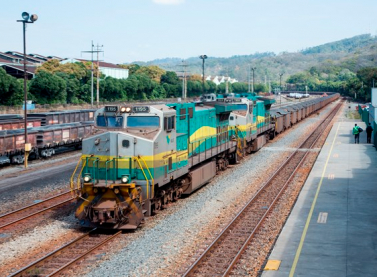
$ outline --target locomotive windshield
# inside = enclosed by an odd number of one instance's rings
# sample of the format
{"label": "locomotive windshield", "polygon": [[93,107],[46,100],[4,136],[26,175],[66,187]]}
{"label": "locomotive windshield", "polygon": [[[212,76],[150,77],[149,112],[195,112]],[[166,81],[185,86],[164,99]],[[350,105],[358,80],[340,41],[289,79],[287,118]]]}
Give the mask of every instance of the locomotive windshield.
{"label": "locomotive windshield", "polygon": [[158,129],[160,122],[160,118],[156,116],[129,116],[127,119],[127,127],[157,127]]}
{"label": "locomotive windshield", "polygon": [[102,127],[123,128],[123,117],[121,116],[109,116],[99,115],[101,116],[97,116],[97,126]]}

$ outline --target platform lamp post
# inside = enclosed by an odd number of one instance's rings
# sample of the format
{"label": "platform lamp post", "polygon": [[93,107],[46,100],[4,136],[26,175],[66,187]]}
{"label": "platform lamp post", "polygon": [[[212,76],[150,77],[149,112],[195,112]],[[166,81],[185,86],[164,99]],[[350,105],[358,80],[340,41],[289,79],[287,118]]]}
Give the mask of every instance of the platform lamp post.
{"label": "platform lamp post", "polygon": [[27,161],[31,149],[31,145],[28,141],[27,124],[27,83],[26,62],[26,24],[29,23],[33,23],[37,21],[38,17],[35,13],[30,16],[28,12],[23,12],[22,15],[23,20],[17,20],[17,22],[22,22],[23,24],[23,38],[24,60],[24,134],[25,138],[24,149],[24,165],[26,169],[28,165]]}
{"label": "platform lamp post", "polygon": [[280,78],[280,104],[281,106],[281,101],[282,87],[282,79],[283,73],[281,73],[279,74]]}
{"label": "platform lamp post", "polygon": [[203,60],[202,65],[202,74],[203,72],[202,81],[202,85],[203,95],[204,93],[204,86],[205,88],[204,83],[204,77],[205,79],[204,75],[205,71],[204,72],[205,59],[207,59],[207,55],[201,55],[200,58],[201,59]]}

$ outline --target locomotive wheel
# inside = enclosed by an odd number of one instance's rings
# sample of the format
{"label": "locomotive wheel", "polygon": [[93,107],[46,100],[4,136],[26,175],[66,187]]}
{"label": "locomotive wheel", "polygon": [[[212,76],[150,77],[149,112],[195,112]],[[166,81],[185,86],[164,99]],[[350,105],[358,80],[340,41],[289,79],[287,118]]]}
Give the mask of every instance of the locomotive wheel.
{"label": "locomotive wheel", "polygon": [[157,211],[161,210],[162,206],[162,204],[161,199],[159,199],[154,203],[155,209],[155,211]]}

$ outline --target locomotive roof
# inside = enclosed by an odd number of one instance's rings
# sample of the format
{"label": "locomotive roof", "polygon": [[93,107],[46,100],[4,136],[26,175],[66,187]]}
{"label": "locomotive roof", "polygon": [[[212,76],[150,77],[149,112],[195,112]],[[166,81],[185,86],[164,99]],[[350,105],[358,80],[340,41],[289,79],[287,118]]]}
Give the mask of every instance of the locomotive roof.
{"label": "locomotive roof", "polygon": [[216,114],[225,113],[229,113],[234,111],[241,110],[242,107],[241,107],[240,103],[230,103],[215,101],[211,102],[206,102],[206,105],[214,107],[216,110]]}

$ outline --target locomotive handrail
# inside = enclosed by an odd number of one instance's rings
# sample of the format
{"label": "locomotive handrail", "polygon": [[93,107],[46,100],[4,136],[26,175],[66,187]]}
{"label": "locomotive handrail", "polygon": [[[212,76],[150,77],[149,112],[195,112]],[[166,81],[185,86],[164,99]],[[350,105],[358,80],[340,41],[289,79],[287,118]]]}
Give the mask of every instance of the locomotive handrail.
{"label": "locomotive handrail", "polygon": [[143,162],[145,165],[146,169],[147,169],[151,179],[152,185],[152,195],[154,198],[154,179],[149,169],[149,168],[146,163],[144,159],[140,156],[137,158],[140,158]]}
{"label": "locomotive handrail", "polygon": [[139,159],[140,158],[135,156],[135,158],[137,162],[138,163],[141,170],[143,174],[147,184],[146,183],[146,188],[147,200],[149,197],[149,180],[148,180],[143,168],[139,160]]}
{"label": "locomotive handrail", "polygon": [[[93,175],[92,181],[93,185],[95,185],[95,181],[97,181],[96,174],[99,180],[99,161],[100,161],[98,157],[96,157],[92,163],[93,164],[92,168],[93,172],[92,171]],[[97,165],[95,168],[95,163],[97,163]],[[94,170],[97,169],[97,172]],[[90,156],[89,159],[91,158]]]}
{"label": "locomotive handrail", "polygon": [[107,160],[105,163],[105,183],[107,187],[107,183],[108,177],[107,179],[108,175],[107,177],[108,167],[108,163],[112,162],[114,159],[112,160]]}
{"label": "locomotive handrail", "polygon": [[[81,162],[81,159],[79,159],[79,160],[72,175],[71,174],[70,183],[70,187],[71,193],[73,193],[74,187],[74,177],[79,166]],[[79,184],[79,179],[78,182]]]}
{"label": "locomotive handrail", "polygon": [[82,176],[82,173],[86,165],[86,159],[84,159],[81,157],[78,162],[72,175],[71,174],[70,183],[70,188],[72,193],[74,189],[74,177],[78,169],[81,162],[83,163],[79,174],[78,173],[77,182],[77,190],[79,191],[81,189],[80,186],[81,185],[80,176]]}

